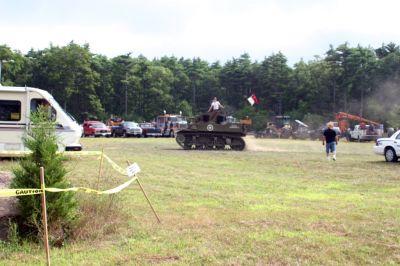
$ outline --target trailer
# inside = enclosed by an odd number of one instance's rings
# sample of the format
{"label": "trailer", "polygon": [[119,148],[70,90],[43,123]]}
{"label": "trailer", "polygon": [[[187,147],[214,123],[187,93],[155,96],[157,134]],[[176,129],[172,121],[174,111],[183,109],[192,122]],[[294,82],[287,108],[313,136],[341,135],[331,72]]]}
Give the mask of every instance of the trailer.
{"label": "trailer", "polygon": [[28,151],[23,143],[22,138],[32,125],[30,119],[30,113],[36,111],[40,105],[49,106],[49,114],[51,118],[56,124],[56,133],[58,140],[58,145],[59,151],[78,151],[83,149],[79,142],[82,134],[82,129],[73,117],[64,111],[57,102],[47,91],[35,88],[27,87],[9,87],[0,85],[0,153],[20,151]]}

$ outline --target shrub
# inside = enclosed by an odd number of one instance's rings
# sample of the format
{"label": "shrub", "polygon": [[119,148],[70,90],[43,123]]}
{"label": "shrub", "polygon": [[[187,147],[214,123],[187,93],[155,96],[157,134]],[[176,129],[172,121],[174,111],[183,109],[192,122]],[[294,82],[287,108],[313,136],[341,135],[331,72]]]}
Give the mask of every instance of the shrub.
{"label": "shrub", "polygon": [[[57,143],[57,138],[55,132],[56,124],[49,117],[47,107],[40,106],[37,112],[31,113],[31,119],[32,125],[23,138],[24,145],[33,152],[21,160],[19,167],[13,170],[15,177],[11,184],[11,188],[40,188],[40,180],[39,171],[40,167],[44,167],[45,173],[45,183],[46,187],[66,188],[70,186],[65,178],[66,171],[63,165],[63,156],[57,153],[58,148]],[[63,242],[77,217],[77,201],[73,192],[65,192],[61,193],[46,193],[47,203],[48,223],[50,242],[57,243]],[[35,237],[41,234],[42,223],[41,216],[41,204],[40,195],[31,195],[27,196],[19,197],[18,206],[21,212],[22,218],[20,224],[24,230],[20,230],[21,237]]]}

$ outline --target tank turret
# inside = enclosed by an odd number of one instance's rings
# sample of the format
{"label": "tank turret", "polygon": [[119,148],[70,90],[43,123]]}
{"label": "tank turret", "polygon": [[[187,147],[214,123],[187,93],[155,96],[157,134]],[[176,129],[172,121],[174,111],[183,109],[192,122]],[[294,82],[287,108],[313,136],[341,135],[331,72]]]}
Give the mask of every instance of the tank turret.
{"label": "tank turret", "polygon": [[234,150],[243,150],[245,147],[245,143],[242,137],[246,136],[247,128],[251,124],[251,120],[248,118],[242,118],[239,123],[232,117],[219,114],[213,119],[211,113],[204,113],[191,119],[187,128],[179,131],[176,136],[176,141],[182,148],[187,149],[214,150],[224,150],[227,146]]}

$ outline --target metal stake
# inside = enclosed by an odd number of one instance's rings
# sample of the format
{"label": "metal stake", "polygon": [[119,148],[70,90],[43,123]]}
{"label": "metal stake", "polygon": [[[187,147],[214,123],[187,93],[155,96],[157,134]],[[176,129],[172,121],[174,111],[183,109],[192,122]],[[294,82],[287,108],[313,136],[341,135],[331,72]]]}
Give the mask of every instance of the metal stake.
{"label": "metal stake", "polygon": [[[161,223],[161,221],[155,210],[152,205],[146,193],[139,180],[139,178],[136,179],[136,180],[147,201],[151,208],[154,214],[157,219],[158,223]],[[130,163],[128,159],[127,162],[127,163],[129,167]]]}

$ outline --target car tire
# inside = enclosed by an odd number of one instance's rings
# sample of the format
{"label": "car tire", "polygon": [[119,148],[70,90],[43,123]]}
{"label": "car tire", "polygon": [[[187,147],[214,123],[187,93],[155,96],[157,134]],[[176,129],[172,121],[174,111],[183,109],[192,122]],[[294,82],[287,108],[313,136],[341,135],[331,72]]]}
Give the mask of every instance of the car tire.
{"label": "car tire", "polygon": [[385,159],[388,162],[395,162],[399,159],[398,158],[394,149],[390,147],[386,148],[384,153]]}

